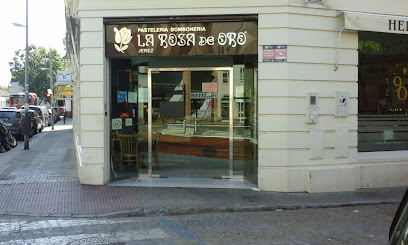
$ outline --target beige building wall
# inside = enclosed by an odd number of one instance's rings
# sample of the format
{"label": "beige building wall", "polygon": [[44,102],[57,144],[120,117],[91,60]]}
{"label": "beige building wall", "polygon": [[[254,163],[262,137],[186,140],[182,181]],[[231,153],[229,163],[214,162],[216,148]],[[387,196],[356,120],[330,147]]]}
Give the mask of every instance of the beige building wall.
{"label": "beige building wall", "polygon": [[[258,14],[259,35],[259,72],[258,76],[259,100],[259,189],[269,191],[300,192],[352,191],[357,188],[407,185],[408,160],[406,151],[391,155],[383,152],[369,153],[357,153],[358,63],[358,33],[354,31],[340,31],[344,25],[343,17],[338,16],[340,10],[349,10],[387,14],[396,14],[408,16],[406,5],[402,0],[391,1],[385,6],[383,1],[377,0],[344,1],[324,0],[322,4],[317,3],[309,4],[304,0],[207,1],[203,2],[183,1],[166,1],[156,0],[145,2],[142,6],[131,0],[114,1],[104,0],[79,1],[78,12],[81,27],[80,72],[75,88],[76,98],[75,138],[77,143],[78,169],[81,183],[86,184],[100,185],[108,183],[109,172],[108,141],[110,132],[108,118],[104,115],[108,108],[107,102],[108,64],[104,56],[104,34],[103,17],[179,16],[193,13],[197,15]],[[287,62],[281,63],[262,62],[262,45],[288,45],[288,53]],[[306,124],[307,96],[308,92],[318,94],[318,122],[314,124]],[[346,92],[349,97],[348,116],[344,118],[335,117],[335,99],[336,91]]]}
{"label": "beige building wall", "polygon": [[[263,63],[260,50],[259,71],[259,188],[265,190],[297,192],[337,191],[356,190],[355,171],[353,166],[357,161],[357,79],[358,41],[356,32],[343,32],[339,49],[338,35],[344,23],[337,15],[337,11],[326,9],[314,4],[311,8],[289,7],[285,13],[259,14],[259,45],[288,44],[288,57],[285,63]],[[347,92],[349,96],[349,115],[345,118],[336,118],[334,100],[337,91]],[[318,97],[318,122],[314,124],[306,124],[307,93],[315,93]],[[338,61],[338,69],[334,67]],[[336,140],[340,137],[345,141]]]}
{"label": "beige building wall", "polygon": [[81,183],[85,184],[98,185],[107,184],[108,180],[109,162],[105,154],[107,150],[105,132],[106,128],[105,115],[106,106],[105,85],[107,81],[105,74],[104,41],[104,27],[102,18],[81,18],[80,25],[81,25],[80,46],[80,81],[77,85],[79,99],[76,106],[78,109],[78,123],[76,132],[76,140],[78,147],[78,170]]}

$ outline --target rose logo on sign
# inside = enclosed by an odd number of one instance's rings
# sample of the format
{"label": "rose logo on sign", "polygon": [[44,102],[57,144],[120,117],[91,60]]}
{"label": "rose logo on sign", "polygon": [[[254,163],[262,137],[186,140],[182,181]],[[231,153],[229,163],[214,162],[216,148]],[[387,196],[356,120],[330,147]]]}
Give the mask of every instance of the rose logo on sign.
{"label": "rose logo on sign", "polygon": [[127,27],[124,27],[119,30],[116,28],[114,28],[115,36],[115,40],[116,44],[114,44],[116,50],[122,53],[129,47],[128,45],[132,39],[131,30],[126,28]]}

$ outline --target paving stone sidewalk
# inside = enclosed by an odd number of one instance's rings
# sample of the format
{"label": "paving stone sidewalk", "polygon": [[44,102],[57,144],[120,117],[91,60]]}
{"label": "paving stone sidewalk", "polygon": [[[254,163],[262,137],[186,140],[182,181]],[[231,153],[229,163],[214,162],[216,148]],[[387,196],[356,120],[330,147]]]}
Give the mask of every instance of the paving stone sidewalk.
{"label": "paving stone sidewalk", "polygon": [[355,192],[327,193],[282,193],[235,189],[172,188],[133,187],[121,186],[91,186],[79,184],[76,166],[75,149],[71,122],[69,118],[64,126],[60,120],[52,131],[50,127],[30,139],[30,150],[23,150],[23,142],[19,140],[19,146],[6,153],[0,153],[0,214],[7,215],[52,216],[93,217],[171,215],[213,212],[259,211],[264,210],[334,207],[350,205],[358,205],[392,203],[399,203],[407,187],[362,189]]}

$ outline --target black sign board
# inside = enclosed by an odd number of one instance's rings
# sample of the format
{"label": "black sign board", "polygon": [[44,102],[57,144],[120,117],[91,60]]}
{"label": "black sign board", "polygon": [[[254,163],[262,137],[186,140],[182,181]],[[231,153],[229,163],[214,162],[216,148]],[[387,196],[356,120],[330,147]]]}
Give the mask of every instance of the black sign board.
{"label": "black sign board", "polygon": [[179,23],[148,23],[126,24],[106,24],[106,56],[111,57],[140,56],[182,56],[205,55],[236,55],[257,54],[257,23],[253,21],[235,21],[227,22]]}

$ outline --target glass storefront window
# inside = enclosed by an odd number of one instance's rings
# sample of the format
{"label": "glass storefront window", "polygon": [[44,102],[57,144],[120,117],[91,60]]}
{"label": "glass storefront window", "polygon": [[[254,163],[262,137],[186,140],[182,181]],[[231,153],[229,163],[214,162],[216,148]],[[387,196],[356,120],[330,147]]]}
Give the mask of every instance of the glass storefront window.
{"label": "glass storefront window", "polygon": [[359,32],[359,75],[358,86],[359,92],[358,96],[359,100],[358,109],[358,149],[360,152],[408,150],[408,51],[408,35],[388,34],[384,33],[364,32]]}
{"label": "glass storefront window", "polygon": [[[235,56],[219,57],[190,57],[178,58],[162,57],[111,59],[111,110],[112,130],[111,149],[112,179],[128,178],[145,174],[152,177],[203,178],[222,178],[232,176],[242,176],[254,182],[257,180],[257,164],[256,153],[257,149],[256,90],[256,56]],[[120,157],[124,154],[117,134],[136,135],[138,145],[136,155],[137,161],[125,163]],[[114,121],[120,122],[116,128]]]}

